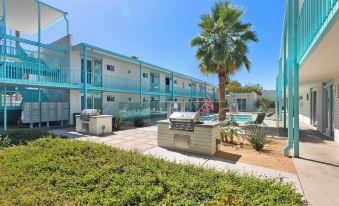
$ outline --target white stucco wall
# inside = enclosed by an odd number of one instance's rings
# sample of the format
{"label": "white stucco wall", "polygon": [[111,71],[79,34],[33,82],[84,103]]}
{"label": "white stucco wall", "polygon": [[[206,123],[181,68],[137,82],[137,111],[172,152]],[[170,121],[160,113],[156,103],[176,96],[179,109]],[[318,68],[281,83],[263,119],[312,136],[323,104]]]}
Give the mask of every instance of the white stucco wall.
{"label": "white stucco wall", "polygon": [[73,90],[71,89],[69,93],[70,97],[70,119],[69,124],[73,124],[73,113],[80,113],[81,111],[81,97],[80,90]]}

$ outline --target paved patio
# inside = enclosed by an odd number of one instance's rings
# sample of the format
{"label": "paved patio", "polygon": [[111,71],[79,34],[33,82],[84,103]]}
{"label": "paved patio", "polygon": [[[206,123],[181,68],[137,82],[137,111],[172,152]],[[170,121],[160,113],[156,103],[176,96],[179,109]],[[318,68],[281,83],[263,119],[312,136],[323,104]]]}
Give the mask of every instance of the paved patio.
{"label": "paved patio", "polygon": [[187,164],[193,164],[199,166],[218,169],[223,171],[234,170],[241,173],[252,174],[261,177],[283,177],[284,181],[293,184],[300,193],[303,193],[299,181],[298,176],[295,174],[266,168],[243,163],[239,162],[235,162],[215,157],[199,155],[171,150],[163,148],[157,146],[157,126],[150,126],[150,127],[127,129],[114,132],[114,134],[101,137],[97,136],[85,135],[75,132],[74,128],[64,129],[56,129],[50,131],[56,134],[69,137],[72,139],[89,141],[108,145],[126,150],[136,150],[146,155],[150,155],[159,158],[178,163]]}
{"label": "paved patio", "polygon": [[[152,126],[148,127],[127,129],[114,132],[114,134],[102,137],[86,135],[74,132],[74,128],[50,130],[59,135],[67,136],[73,139],[89,141],[108,145],[126,150],[136,150],[142,153],[174,162],[186,164],[193,164],[198,166],[214,168],[222,171],[233,170],[243,173],[252,174],[257,176],[278,177],[284,177],[284,181],[294,184],[297,190],[304,195],[310,205],[322,205],[331,206],[339,205],[339,145],[332,142],[328,138],[317,131],[310,129],[307,125],[300,123],[301,132],[300,133],[300,158],[294,158],[293,160],[297,171],[297,175],[292,173],[284,172],[238,162],[234,162],[220,158],[197,155],[157,147],[157,126]],[[274,129],[281,132],[274,134],[282,137],[286,136],[286,131],[278,130]],[[275,128],[273,121],[265,121],[270,128]]]}

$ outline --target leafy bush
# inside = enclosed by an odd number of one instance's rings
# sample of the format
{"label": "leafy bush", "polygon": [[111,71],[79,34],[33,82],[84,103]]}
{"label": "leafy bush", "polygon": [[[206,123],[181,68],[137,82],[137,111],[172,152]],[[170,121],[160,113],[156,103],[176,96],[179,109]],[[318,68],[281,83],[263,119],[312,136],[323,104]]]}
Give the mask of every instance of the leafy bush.
{"label": "leafy bush", "polygon": [[274,108],[275,107],[275,103],[274,101],[267,98],[258,98],[257,103],[258,103],[258,107],[260,107],[262,111],[265,111],[271,108]]}
{"label": "leafy bush", "polygon": [[8,147],[11,145],[24,145],[31,141],[48,136],[51,137],[56,137],[56,135],[51,134],[46,131],[39,129],[18,129],[16,130],[10,131],[4,134],[0,137],[0,149],[3,148]]}
{"label": "leafy bush", "polygon": [[0,136],[0,150],[10,146],[11,144],[11,142],[8,136],[4,135],[2,136]]}
{"label": "leafy bush", "polygon": [[119,130],[120,128],[123,124],[123,123],[122,119],[118,116],[114,117],[112,119],[112,128],[115,130]]}
{"label": "leafy bush", "polygon": [[261,151],[268,142],[267,135],[268,137],[268,132],[267,128],[256,126],[253,126],[249,127],[246,133],[246,135],[247,139],[255,150],[260,151]]}
{"label": "leafy bush", "polygon": [[146,124],[145,120],[143,118],[137,117],[133,119],[133,123],[135,127],[144,127]]}
{"label": "leafy bush", "polygon": [[222,141],[230,143],[234,143],[233,142],[234,137],[238,134],[238,129],[236,128],[238,125],[238,123],[232,117],[228,119],[227,119],[222,122],[221,123],[220,130]]}
{"label": "leafy bush", "polygon": [[137,153],[124,151],[104,145],[80,141],[72,141],[56,138],[43,138],[22,146],[12,147],[0,151],[0,201],[2,205],[205,205],[246,205],[250,206],[259,205],[303,205],[300,194],[296,193],[292,186],[283,182],[282,179],[273,179],[259,178],[247,175],[239,175],[233,172],[224,172],[187,165],[176,164]]}

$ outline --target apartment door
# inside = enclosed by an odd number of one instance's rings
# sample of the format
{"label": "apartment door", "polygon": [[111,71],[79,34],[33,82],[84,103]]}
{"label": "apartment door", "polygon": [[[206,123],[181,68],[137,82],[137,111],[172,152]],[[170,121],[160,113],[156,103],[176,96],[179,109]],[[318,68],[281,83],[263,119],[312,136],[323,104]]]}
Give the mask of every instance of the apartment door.
{"label": "apartment door", "polygon": [[159,92],[160,90],[160,76],[159,74],[151,73],[150,76],[150,84],[151,92]]}
{"label": "apartment door", "polygon": [[94,59],[93,64],[94,69],[93,78],[93,85],[96,86],[101,86],[102,80],[102,60]]}
{"label": "apartment door", "polygon": [[150,107],[151,113],[158,112],[160,109],[160,102],[159,104],[160,97],[158,96],[151,96],[150,99]]}
{"label": "apartment door", "polygon": [[314,127],[316,127],[316,101],[317,95],[316,91],[312,91],[311,89],[310,95],[311,93],[310,98],[310,107],[311,105],[310,111],[311,121],[311,125]]}
{"label": "apartment door", "polygon": [[[93,80],[92,81],[93,77],[92,78],[93,71],[92,62],[91,60],[87,60],[87,82],[88,84],[92,84]],[[84,63],[82,58],[81,63],[81,82],[84,83]]]}
{"label": "apartment door", "polygon": [[165,88],[167,94],[168,92],[169,94],[170,90],[171,82],[169,77],[167,77],[165,78],[165,82],[166,90]]}
{"label": "apartment door", "polygon": [[325,126],[326,130],[325,131],[327,135],[332,136],[333,136],[334,127],[333,122],[333,85],[327,86],[329,87],[324,88],[325,98]]}
{"label": "apartment door", "polygon": [[[102,95],[100,94],[88,94],[87,99],[87,108],[90,109],[97,109],[100,114],[102,110]],[[84,107],[84,97],[82,94],[81,99],[81,108],[83,111]]]}
{"label": "apartment door", "polygon": [[237,99],[238,109],[238,111],[246,111],[246,99]]}

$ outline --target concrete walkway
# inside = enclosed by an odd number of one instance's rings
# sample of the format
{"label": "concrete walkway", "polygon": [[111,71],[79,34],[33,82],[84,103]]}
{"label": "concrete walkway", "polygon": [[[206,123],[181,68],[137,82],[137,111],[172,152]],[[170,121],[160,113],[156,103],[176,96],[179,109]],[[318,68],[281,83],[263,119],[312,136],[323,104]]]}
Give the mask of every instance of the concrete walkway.
{"label": "concrete walkway", "polygon": [[186,153],[157,147],[157,126],[150,126],[152,127],[137,128],[122,130],[114,132],[114,134],[102,137],[97,136],[83,135],[74,131],[73,128],[68,129],[62,129],[50,130],[54,133],[63,136],[67,136],[73,139],[89,141],[108,145],[126,150],[136,150],[144,154],[174,162],[184,164],[191,164],[204,167],[213,168],[224,171],[233,170],[241,173],[252,174],[261,177],[272,177],[270,178],[282,177],[284,181],[293,184],[298,192],[302,193],[301,186],[297,175],[295,174],[266,168],[243,163],[229,161],[221,158],[199,155],[195,155],[191,153]]}
{"label": "concrete walkway", "polygon": [[328,138],[320,133],[311,129],[305,124],[301,123],[300,126],[301,129],[300,134],[300,158],[294,158],[294,163],[306,198],[310,205],[319,206],[325,205],[328,206],[339,206],[339,145],[327,140]]}

